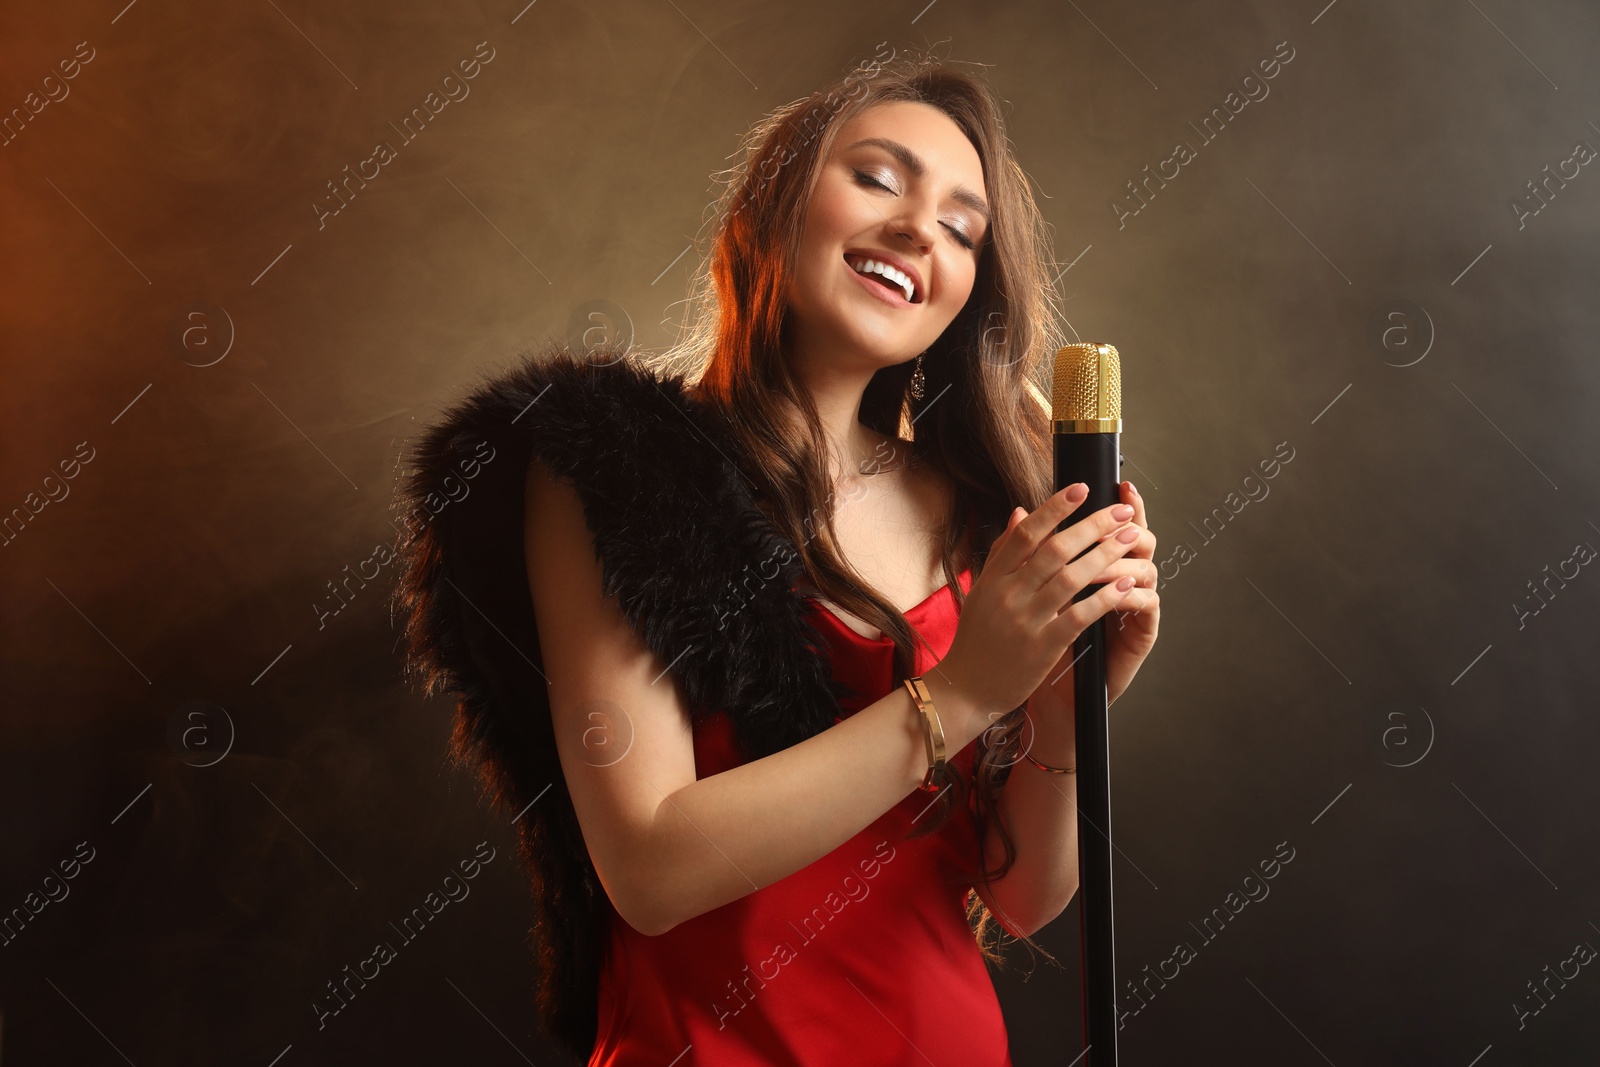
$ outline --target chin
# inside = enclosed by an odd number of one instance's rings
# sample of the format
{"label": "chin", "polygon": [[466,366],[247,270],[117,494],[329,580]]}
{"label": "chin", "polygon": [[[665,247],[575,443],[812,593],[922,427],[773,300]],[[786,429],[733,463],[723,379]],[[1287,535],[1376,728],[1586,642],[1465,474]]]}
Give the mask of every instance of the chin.
{"label": "chin", "polygon": [[873,366],[877,370],[900,365],[914,359],[923,349],[917,348],[907,351],[885,346],[881,341],[871,338],[850,341],[850,347],[864,356]]}
{"label": "chin", "polygon": [[849,310],[837,312],[832,318],[833,335],[838,339],[838,343],[866,356],[879,366],[890,366],[915,358],[931,341],[924,342],[908,337],[900,330],[875,330],[864,328],[858,313],[853,319]]}

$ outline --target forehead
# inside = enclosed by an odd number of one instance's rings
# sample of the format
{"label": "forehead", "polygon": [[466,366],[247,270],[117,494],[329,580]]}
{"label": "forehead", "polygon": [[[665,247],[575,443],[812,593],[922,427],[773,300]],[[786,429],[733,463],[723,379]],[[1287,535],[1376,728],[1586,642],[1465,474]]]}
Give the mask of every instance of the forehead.
{"label": "forehead", "polygon": [[[884,138],[903,144],[919,157],[932,173],[953,184],[959,183],[980,191],[984,188],[982,162],[975,148],[958,125],[948,115],[931,105],[912,101],[892,101],[871,106],[842,125],[831,154],[853,151],[851,147],[863,139]],[[854,151],[882,153],[883,149],[861,148]]]}

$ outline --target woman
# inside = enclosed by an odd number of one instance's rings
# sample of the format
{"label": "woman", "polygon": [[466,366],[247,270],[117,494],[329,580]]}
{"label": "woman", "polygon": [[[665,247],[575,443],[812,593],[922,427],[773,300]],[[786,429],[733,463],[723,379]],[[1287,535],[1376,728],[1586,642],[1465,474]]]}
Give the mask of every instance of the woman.
{"label": "woman", "polygon": [[432,690],[460,694],[453,747],[517,824],[538,903],[539,1004],[545,1028],[588,1064],[1010,1063],[1003,1020],[984,962],[994,928],[1024,939],[1064,910],[1077,887],[1071,651],[1075,636],[1107,611],[1109,698],[1123,692],[1157,637],[1154,542],[1137,492],[1052,534],[1084,495],[1050,492],[1048,416],[1029,376],[1056,347],[1042,221],[1006,142],[997,102],[982,82],[931,61],[872,64],[757,124],[721,201],[712,252],[696,286],[698,317],[683,341],[654,362],[609,350],[525,360],[449,413],[414,450],[398,605],[407,618],[408,661]]}

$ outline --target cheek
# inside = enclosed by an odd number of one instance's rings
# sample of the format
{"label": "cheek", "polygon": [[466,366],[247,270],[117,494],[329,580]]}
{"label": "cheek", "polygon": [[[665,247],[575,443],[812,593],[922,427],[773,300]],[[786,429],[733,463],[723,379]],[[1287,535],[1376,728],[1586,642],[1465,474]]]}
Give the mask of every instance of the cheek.
{"label": "cheek", "polygon": [[812,309],[819,301],[826,300],[827,270],[830,264],[826,253],[827,241],[807,234],[800,249],[789,284],[791,304],[804,309]]}
{"label": "cheek", "polygon": [[948,267],[941,273],[940,280],[942,281],[940,302],[948,315],[952,317],[966,304],[971,295],[975,281],[976,267],[974,263],[967,262]]}
{"label": "cheek", "polygon": [[829,272],[840,266],[842,248],[868,225],[857,218],[859,203],[853,204],[848,190],[819,188],[809,205],[803,225],[794,285],[803,290],[819,291],[830,284]]}
{"label": "cheek", "polygon": [[813,231],[816,239],[822,243],[842,244],[872,228],[875,220],[880,226],[883,216],[859,190],[841,180],[826,176],[816,189],[808,210],[808,228]]}

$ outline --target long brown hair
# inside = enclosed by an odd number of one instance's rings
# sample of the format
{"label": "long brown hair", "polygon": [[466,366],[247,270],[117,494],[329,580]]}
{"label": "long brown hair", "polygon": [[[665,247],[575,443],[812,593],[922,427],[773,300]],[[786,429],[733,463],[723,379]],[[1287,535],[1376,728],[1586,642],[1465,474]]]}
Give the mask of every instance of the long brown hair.
{"label": "long brown hair", "polygon": [[[660,371],[683,373],[704,402],[721,415],[742,447],[739,459],[765,513],[796,544],[809,579],[825,597],[878,628],[893,641],[896,683],[912,673],[917,635],[897,608],[875,594],[842,556],[833,524],[826,438],[811,398],[788,364],[786,296],[812,191],[840,128],[869,107],[898,100],[930,104],[951,118],[974,146],[981,161],[992,217],[968,303],[923,356],[924,400],[907,391],[914,361],[882,369],[870,380],[861,403],[859,421],[882,435],[911,438],[913,461],[938,470],[954,485],[954,503],[944,522],[942,565],[958,606],[965,600],[958,580],[964,551],[975,582],[1014,505],[1034,509],[1053,491],[1043,377],[1047,361],[1063,342],[1049,270],[1049,238],[1025,175],[1011,154],[998,101],[983,81],[934,58],[906,56],[866,63],[831,85],[771,113],[749,130],[716,205],[710,249],[690,289],[690,319],[680,340],[662,353],[641,357]],[[967,790],[976,789],[981,825],[998,828],[1006,857],[1000,869],[974,872],[988,885],[1007,874],[1016,859],[1015,843],[997,807],[1000,791],[1020,753],[1025,704],[997,720],[979,739],[971,782],[948,764],[937,814],[911,836],[933,832],[966,806]],[[1004,931],[973,890],[966,901],[969,921],[986,958],[1001,966]]]}

